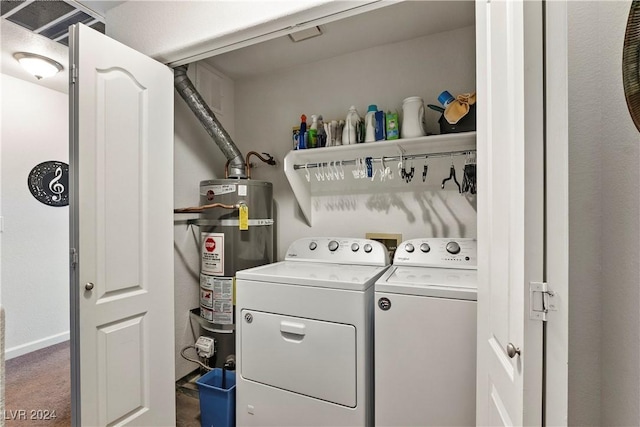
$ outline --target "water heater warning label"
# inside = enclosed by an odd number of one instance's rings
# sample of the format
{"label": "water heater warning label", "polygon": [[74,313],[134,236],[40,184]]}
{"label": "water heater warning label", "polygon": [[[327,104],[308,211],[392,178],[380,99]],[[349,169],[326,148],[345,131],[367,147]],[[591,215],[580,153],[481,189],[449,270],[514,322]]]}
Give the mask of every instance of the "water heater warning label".
{"label": "water heater warning label", "polygon": [[216,275],[224,275],[224,233],[201,233],[201,272],[205,274]]}
{"label": "water heater warning label", "polygon": [[202,288],[200,296],[201,313],[204,311],[207,315],[208,320],[220,324],[233,324],[233,296],[234,290],[233,281],[233,277],[212,277],[201,274],[201,285],[203,276],[208,278],[204,282],[212,287],[210,289]]}

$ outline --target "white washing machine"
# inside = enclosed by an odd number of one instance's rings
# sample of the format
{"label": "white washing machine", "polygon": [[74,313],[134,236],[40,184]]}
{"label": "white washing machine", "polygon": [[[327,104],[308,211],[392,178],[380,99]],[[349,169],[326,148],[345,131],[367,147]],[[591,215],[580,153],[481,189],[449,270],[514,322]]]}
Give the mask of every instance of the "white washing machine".
{"label": "white washing machine", "polygon": [[473,239],[424,238],[405,241],[396,250],[392,267],[375,283],[375,426],[475,426],[477,273],[477,242]]}
{"label": "white washing machine", "polygon": [[239,426],[373,426],[373,329],[374,283],[388,268],[389,260],[387,249],[378,241],[350,238],[304,238],[291,243],[284,261],[236,272],[236,350],[237,370],[236,401],[236,422]]}

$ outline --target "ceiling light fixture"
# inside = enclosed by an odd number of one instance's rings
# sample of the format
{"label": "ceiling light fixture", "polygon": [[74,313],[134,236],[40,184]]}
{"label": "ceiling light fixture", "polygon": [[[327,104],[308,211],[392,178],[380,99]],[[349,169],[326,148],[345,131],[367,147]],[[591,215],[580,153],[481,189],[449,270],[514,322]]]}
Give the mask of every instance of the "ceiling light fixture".
{"label": "ceiling light fixture", "polygon": [[13,56],[22,66],[25,70],[34,76],[39,80],[43,78],[50,77],[63,70],[64,67],[59,63],[49,58],[36,54],[24,52],[16,52]]}

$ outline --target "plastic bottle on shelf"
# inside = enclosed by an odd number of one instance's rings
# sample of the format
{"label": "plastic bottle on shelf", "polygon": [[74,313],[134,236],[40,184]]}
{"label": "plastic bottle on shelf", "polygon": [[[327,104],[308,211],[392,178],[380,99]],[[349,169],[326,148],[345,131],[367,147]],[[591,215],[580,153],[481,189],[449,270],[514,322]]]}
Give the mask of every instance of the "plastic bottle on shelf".
{"label": "plastic bottle on shelf", "polygon": [[317,147],[325,147],[327,144],[327,133],[326,133],[322,115],[318,115],[317,120]]}
{"label": "plastic bottle on shelf", "polygon": [[316,114],[311,116],[312,121],[311,126],[310,124],[308,143],[309,144],[308,148],[315,148],[318,146],[317,143],[318,124]]}
{"label": "plastic bottle on shelf", "polygon": [[385,115],[384,111],[375,111],[375,140],[378,141],[386,139],[386,134],[385,130],[386,126]]}
{"label": "plastic bottle on shelf", "polygon": [[403,100],[403,116],[401,130],[401,138],[412,138],[425,136],[426,132],[424,126],[424,103],[422,98],[417,96],[409,97]]}
{"label": "plastic bottle on shelf", "polygon": [[307,148],[305,139],[305,135],[307,132],[307,130],[306,115],[302,114],[301,117],[301,122],[299,130],[298,143],[298,149],[305,149]]}
{"label": "plastic bottle on shelf", "polygon": [[337,123],[336,127],[335,138],[335,144],[336,146],[343,145],[343,136],[345,125],[345,121],[340,119]]}
{"label": "plastic bottle on shelf", "polygon": [[342,144],[345,145],[355,144],[358,142],[357,137],[357,128],[361,119],[355,107],[356,106],[351,106],[346,117],[342,137]]}
{"label": "plastic bottle on shelf", "polygon": [[292,149],[294,150],[298,150],[299,148],[299,127],[293,127],[292,130],[292,142],[293,144]]}
{"label": "plastic bottle on shelf", "polygon": [[387,111],[385,119],[386,121],[386,140],[394,140],[399,138],[400,134],[399,130],[400,130],[399,122],[398,118],[398,114],[395,110],[393,111]]}
{"label": "plastic bottle on shelf", "polygon": [[451,102],[455,100],[455,98],[446,90],[445,89],[438,97],[438,101],[446,108]]}
{"label": "plastic bottle on shelf", "polygon": [[[339,144],[337,144],[338,136],[338,121],[334,120],[333,119],[330,123],[330,143],[328,140],[327,145],[335,146]],[[341,134],[339,139],[341,143]]]}
{"label": "plastic bottle on shelf", "polygon": [[365,137],[364,142],[373,142],[376,140],[375,135],[376,124],[375,121],[375,115],[377,111],[377,105],[371,104],[373,105],[369,105],[368,110],[365,116]]}

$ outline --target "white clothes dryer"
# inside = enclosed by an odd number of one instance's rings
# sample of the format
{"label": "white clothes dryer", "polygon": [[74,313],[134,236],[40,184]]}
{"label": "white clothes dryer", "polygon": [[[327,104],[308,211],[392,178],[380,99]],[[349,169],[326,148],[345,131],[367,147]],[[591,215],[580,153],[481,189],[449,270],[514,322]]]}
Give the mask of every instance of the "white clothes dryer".
{"label": "white clothes dryer", "polygon": [[389,262],[387,249],[377,241],[352,238],[302,238],[291,244],[284,261],[237,272],[236,279],[236,353],[237,366],[236,387],[236,421],[239,426],[373,426],[373,327],[374,283],[387,269]]}
{"label": "white clothes dryer", "polygon": [[392,267],[375,283],[375,426],[475,426],[476,356],[477,244],[475,239],[424,238],[405,241],[396,250]]}

